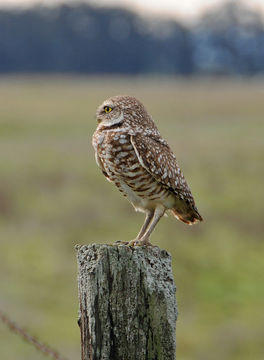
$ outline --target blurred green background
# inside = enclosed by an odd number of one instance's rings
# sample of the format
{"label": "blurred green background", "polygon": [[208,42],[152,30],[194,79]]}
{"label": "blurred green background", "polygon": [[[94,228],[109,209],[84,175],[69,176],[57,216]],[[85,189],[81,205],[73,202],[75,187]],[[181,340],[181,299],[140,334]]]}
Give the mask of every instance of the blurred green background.
{"label": "blurred green background", "polygon": [[[131,205],[120,194],[116,188],[105,180],[95,162],[91,138],[96,126],[95,109],[107,97],[118,94],[134,95],[142,101],[153,116],[161,133],[170,144],[187,179],[205,222],[190,228],[171,217],[162,219],[152,237],[152,242],[169,251],[172,255],[179,311],[177,326],[177,355],[180,360],[206,359],[263,360],[264,306],[263,180],[264,176],[264,92],[263,81],[216,78],[188,79],[157,77],[118,77],[104,76],[96,77],[2,76],[0,80],[0,259],[1,309],[11,316],[15,321],[71,359],[80,359],[80,338],[77,323],[78,302],[77,285],[77,269],[74,244],[107,243],[134,238],[143,221],[143,214],[135,213]],[[45,358],[9,331],[0,322],[0,339],[1,359],[39,360]]]}

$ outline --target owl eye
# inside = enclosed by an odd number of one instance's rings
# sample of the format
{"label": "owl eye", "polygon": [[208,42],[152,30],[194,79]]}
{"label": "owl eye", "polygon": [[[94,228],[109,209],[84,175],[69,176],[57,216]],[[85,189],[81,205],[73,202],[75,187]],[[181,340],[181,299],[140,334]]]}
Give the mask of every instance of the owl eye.
{"label": "owl eye", "polygon": [[105,113],[110,113],[113,109],[112,108],[108,106],[104,106],[104,109]]}

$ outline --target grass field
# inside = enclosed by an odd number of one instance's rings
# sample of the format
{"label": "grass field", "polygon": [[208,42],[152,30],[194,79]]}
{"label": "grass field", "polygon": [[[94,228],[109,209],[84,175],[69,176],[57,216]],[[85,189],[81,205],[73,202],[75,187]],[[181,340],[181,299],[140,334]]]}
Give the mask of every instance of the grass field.
{"label": "grass field", "polygon": [[[59,350],[70,359],[79,359],[79,330],[76,323],[78,306],[76,278],[77,272],[74,245],[88,243],[110,243],[134,238],[143,221],[143,215],[134,212],[133,208],[103,176],[95,164],[91,136],[96,126],[95,109],[106,97],[126,93],[140,98],[154,118],[162,134],[169,142],[176,155],[206,222],[191,228],[171,218],[163,218],[152,237],[152,242],[172,253],[179,311],[177,326],[177,354],[179,360],[249,360],[262,360],[264,356],[263,340],[264,328],[264,241],[264,189],[264,81],[211,79],[116,78],[98,77],[1,77],[0,83],[0,308],[38,337]],[[44,357],[0,325],[0,359],[38,360]]]}

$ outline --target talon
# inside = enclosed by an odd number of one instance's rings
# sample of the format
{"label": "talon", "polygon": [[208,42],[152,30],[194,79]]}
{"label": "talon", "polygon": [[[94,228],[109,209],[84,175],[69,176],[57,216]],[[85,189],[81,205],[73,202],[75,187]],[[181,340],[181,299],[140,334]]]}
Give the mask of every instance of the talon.
{"label": "talon", "polygon": [[152,244],[148,241],[150,240],[143,240],[139,241],[138,247],[139,246],[145,246],[154,247],[156,246]]}
{"label": "talon", "polygon": [[153,245],[149,240],[150,239],[141,239],[140,241],[139,239],[139,244],[140,242],[139,246],[147,246],[154,247],[158,247],[157,245]]}
{"label": "talon", "polygon": [[128,244],[128,246],[133,246],[137,245],[138,241],[137,239],[133,239],[135,240],[131,240]]}
{"label": "talon", "polygon": [[151,244],[151,243],[148,239],[138,240],[136,239],[131,241],[127,244],[130,246],[143,246],[158,247],[155,245]]}
{"label": "talon", "polygon": [[114,244],[115,245],[127,245],[130,243],[128,241],[124,241],[118,240],[119,241],[115,241]]}

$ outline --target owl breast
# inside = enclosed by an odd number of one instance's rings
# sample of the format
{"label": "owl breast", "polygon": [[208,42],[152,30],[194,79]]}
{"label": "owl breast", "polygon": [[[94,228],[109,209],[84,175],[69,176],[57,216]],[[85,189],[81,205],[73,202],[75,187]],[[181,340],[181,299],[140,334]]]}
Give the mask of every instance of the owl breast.
{"label": "owl breast", "polygon": [[123,131],[119,129],[107,130],[97,130],[93,137],[93,144],[96,154],[97,162],[109,180],[114,183],[125,197],[132,203],[136,210],[143,211],[154,208],[160,203],[167,208],[171,208],[175,200],[173,195],[153,178],[141,164],[138,158],[130,139],[130,135],[125,130]]}

